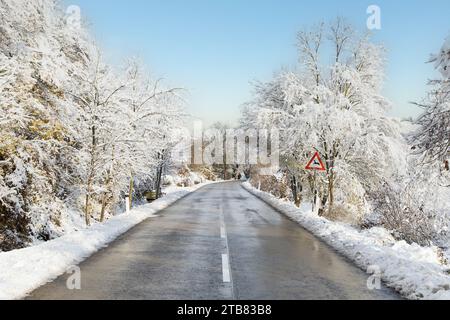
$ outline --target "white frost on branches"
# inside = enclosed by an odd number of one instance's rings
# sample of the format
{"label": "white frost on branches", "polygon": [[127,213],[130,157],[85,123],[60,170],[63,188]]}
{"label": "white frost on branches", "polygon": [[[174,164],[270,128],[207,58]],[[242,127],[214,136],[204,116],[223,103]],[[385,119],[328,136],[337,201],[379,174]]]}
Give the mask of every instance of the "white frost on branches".
{"label": "white frost on branches", "polygon": [[[243,124],[264,127],[275,126],[282,131],[282,154],[285,159],[286,169],[292,178],[301,182],[302,190],[309,189],[310,193],[320,205],[322,215],[327,210],[331,215],[336,206],[344,203],[355,216],[353,221],[360,221],[364,212],[367,193],[375,189],[387,179],[402,172],[406,165],[406,148],[400,133],[400,124],[385,115],[391,104],[381,95],[384,76],[384,51],[382,47],[369,42],[368,37],[358,37],[355,31],[342,20],[338,18],[337,22],[327,27],[323,24],[311,31],[299,32],[298,37],[301,66],[298,71],[283,71],[267,84],[259,84],[256,89],[256,98],[244,111]],[[315,175],[304,170],[307,162],[317,150],[326,163],[326,173]],[[320,62],[328,52],[332,52],[329,65]]]}
{"label": "white frost on branches", "polygon": [[178,137],[173,132],[183,124],[182,90],[165,86],[162,81],[146,76],[145,66],[135,61],[129,63],[123,68],[113,68],[102,59],[102,54],[85,29],[73,28],[56,0],[0,0],[0,153],[0,251],[26,245],[33,239],[46,240],[82,226],[81,213],[87,224],[97,221],[103,221],[115,213],[125,195],[132,197],[155,187],[157,171],[170,161],[168,156]]}
{"label": "white frost on branches", "polygon": [[[321,24],[310,30],[301,31],[298,35],[298,43],[300,66],[295,70],[282,70],[268,83],[258,83],[255,88],[255,98],[243,108],[241,123],[244,128],[278,128],[280,132],[283,178],[276,177],[277,182],[285,186],[276,186],[273,178],[264,188],[286,198],[286,185],[290,192],[289,196],[299,207],[303,201],[314,203],[316,213],[327,218],[366,227],[377,225],[384,226],[400,239],[425,245],[445,238],[448,222],[448,192],[441,183],[444,173],[421,166],[404,137],[412,131],[413,124],[388,117],[387,112],[391,106],[390,102],[381,95],[384,80],[385,52],[383,47],[371,42],[368,36],[359,36],[342,18],[330,25]],[[439,54],[432,59],[444,77],[432,83],[436,89],[430,95],[432,103],[425,104],[427,111],[418,121],[422,126],[422,132],[413,141],[422,158],[444,157],[448,155],[450,134],[449,97],[449,81],[448,77],[449,49],[448,42]],[[319,152],[326,167],[325,173],[313,173],[304,169],[315,152]],[[261,186],[261,180],[265,178],[256,177],[255,185]]]}
{"label": "white frost on branches", "polygon": [[418,105],[424,109],[424,113],[420,117],[417,122],[420,127],[419,131],[414,138],[416,148],[423,161],[427,163],[439,162],[445,165],[447,171],[449,171],[450,145],[450,37],[444,44],[439,54],[432,56],[430,62],[434,62],[436,68],[441,74],[441,78],[430,82],[432,89],[425,100]]}

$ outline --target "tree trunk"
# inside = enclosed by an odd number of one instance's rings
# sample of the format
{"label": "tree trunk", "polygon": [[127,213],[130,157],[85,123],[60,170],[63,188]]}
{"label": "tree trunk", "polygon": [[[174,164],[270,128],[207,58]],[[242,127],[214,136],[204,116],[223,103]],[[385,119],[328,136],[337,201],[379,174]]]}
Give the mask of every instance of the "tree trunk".
{"label": "tree trunk", "polygon": [[159,166],[161,167],[158,167],[157,176],[156,187],[156,191],[157,193],[156,196],[158,200],[160,198],[162,194],[161,190],[162,188],[161,183],[162,185],[162,180],[163,166]]}
{"label": "tree trunk", "polygon": [[105,182],[106,186],[106,191],[103,195],[102,201],[102,205],[100,217],[100,221],[103,223],[105,220],[106,210],[108,206],[108,194],[112,195],[111,196],[111,199],[114,200],[114,177],[113,179],[114,171],[115,150],[115,146],[113,144],[112,151],[112,162],[111,167],[107,174],[107,178]]}
{"label": "tree trunk", "polygon": [[130,209],[132,209],[133,200],[134,186],[134,178],[133,173],[130,178],[129,191],[129,201]]}
{"label": "tree trunk", "polygon": [[319,213],[320,209],[320,205],[319,200],[320,198],[319,193],[317,189],[314,189],[313,207],[313,212],[315,213]]}
{"label": "tree trunk", "polygon": [[317,201],[316,195],[314,195],[313,200],[313,212],[315,212]]}
{"label": "tree trunk", "polygon": [[328,195],[329,211],[331,212],[332,208],[333,210],[334,202],[334,184],[335,176],[333,172],[332,172],[329,178],[328,191]]}
{"label": "tree trunk", "polygon": [[298,207],[300,207],[302,203],[302,198],[301,194],[297,194],[296,198],[295,199],[295,205]]}
{"label": "tree trunk", "polygon": [[92,192],[92,186],[94,182],[95,173],[96,157],[96,147],[97,143],[96,134],[96,127],[92,125],[92,143],[90,153],[90,158],[91,156],[90,163],[89,174],[87,179],[86,190],[85,214],[86,225],[89,227],[91,224],[90,200]]}
{"label": "tree trunk", "polygon": [[316,214],[320,215],[321,206],[319,193],[318,190],[315,190],[314,193],[313,211]]}
{"label": "tree trunk", "polygon": [[326,206],[328,199],[327,195],[323,195],[322,197],[319,197],[320,205],[319,212],[319,216],[322,217],[324,216]]}
{"label": "tree trunk", "polygon": [[86,194],[85,207],[85,216],[86,226],[88,226],[89,227],[91,223],[90,222],[90,198],[89,194],[90,193]]}
{"label": "tree trunk", "polygon": [[100,222],[103,223],[105,221],[106,209],[108,205],[108,198],[107,193],[104,193],[102,200],[102,205],[100,218]]}
{"label": "tree trunk", "polygon": [[302,197],[301,195],[302,189],[299,185],[297,180],[296,177],[293,177],[291,181],[291,187],[293,194],[294,199],[296,207],[300,207],[302,201]]}

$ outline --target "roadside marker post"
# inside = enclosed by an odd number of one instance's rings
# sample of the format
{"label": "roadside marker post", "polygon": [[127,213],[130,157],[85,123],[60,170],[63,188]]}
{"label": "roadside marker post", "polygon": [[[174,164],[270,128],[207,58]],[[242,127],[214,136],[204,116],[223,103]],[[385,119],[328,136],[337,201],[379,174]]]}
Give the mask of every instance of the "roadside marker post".
{"label": "roadside marker post", "polygon": [[126,206],[126,213],[127,215],[130,214],[131,208],[130,199],[131,198],[127,197],[125,199],[126,204],[125,202]]}

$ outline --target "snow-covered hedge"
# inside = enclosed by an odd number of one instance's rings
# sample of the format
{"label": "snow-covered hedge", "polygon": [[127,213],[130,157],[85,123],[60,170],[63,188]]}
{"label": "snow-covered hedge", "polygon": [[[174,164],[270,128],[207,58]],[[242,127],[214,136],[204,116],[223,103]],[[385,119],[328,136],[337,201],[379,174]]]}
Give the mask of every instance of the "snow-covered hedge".
{"label": "snow-covered hedge", "polygon": [[450,299],[450,270],[442,251],[436,247],[422,247],[416,244],[409,244],[404,241],[396,241],[388,231],[378,227],[365,230],[360,230],[345,224],[333,222],[313,214],[310,206],[296,207],[293,203],[279,199],[269,194],[255,189],[248,182],[242,185],[249,191],[277,209],[323,240],[339,252],[353,261],[364,270],[375,266],[381,269],[382,279],[386,285],[394,289],[408,299]]}

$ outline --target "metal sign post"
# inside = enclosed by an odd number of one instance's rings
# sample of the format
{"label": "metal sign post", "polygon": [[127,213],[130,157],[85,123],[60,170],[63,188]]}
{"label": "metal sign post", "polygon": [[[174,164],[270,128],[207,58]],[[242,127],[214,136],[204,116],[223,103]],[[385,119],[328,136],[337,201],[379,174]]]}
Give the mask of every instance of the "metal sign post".
{"label": "metal sign post", "polygon": [[326,171],[326,168],[319,153],[317,151],[308,163],[305,169],[309,171],[313,171],[314,173],[314,198],[313,209],[312,207],[313,212],[318,213],[320,209],[320,203],[319,194],[317,188],[317,172],[322,172]]}

